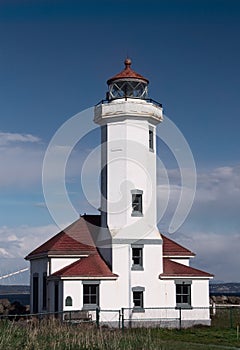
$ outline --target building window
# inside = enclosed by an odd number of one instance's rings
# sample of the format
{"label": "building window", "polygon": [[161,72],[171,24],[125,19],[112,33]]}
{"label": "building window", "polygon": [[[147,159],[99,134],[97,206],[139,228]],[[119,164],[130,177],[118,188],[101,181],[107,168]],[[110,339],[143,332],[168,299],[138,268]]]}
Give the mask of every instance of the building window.
{"label": "building window", "polygon": [[47,273],[43,273],[42,289],[42,308],[45,309],[46,309],[47,297]]}
{"label": "building window", "polygon": [[176,306],[179,307],[186,308],[190,308],[191,306],[191,281],[176,281]]}
{"label": "building window", "polygon": [[136,312],[144,312],[144,298],[143,296],[145,289],[144,287],[134,287],[132,288],[133,296],[133,311]]}
{"label": "building window", "polygon": [[143,270],[143,245],[132,245],[132,270]]}
{"label": "building window", "polygon": [[99,283],[95,283],[91,282],[93,283],[84,283],[83,286],[83,308],[86,309],[95,309],[98,305],[99,307]]}
{"label": "building window", "polygon": [[71,296],[67,296],[65,300],[65,306],[72,306],[72,300]]}
{"label": "building window", "polygon": [[132,216],[142,216],[143,214],[142,201],[142,197],[143,191],[141,190],[133,190],[131,191],[132,195]]}
{"label": "building window", "polygon": [[149,148],[152,152],[154,149],[154,140],[153,135],[154,137],[153,128],[151,127],[149,127]]}

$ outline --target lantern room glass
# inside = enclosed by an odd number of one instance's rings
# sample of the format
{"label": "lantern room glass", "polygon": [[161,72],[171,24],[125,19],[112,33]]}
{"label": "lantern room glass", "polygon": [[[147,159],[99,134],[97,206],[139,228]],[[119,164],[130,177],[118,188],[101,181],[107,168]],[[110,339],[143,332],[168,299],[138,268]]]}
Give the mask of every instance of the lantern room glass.
{"label": "lantern room glass", "polygon": [[149,96],[148,95],[147,83],[143,82],[144,81],[134,79],[132,80],[121,80],[123,79],[116,81],[109,85],[109,100],[120,98],[125,98],[127,97],[132,98],[136,98],[145,99]]}

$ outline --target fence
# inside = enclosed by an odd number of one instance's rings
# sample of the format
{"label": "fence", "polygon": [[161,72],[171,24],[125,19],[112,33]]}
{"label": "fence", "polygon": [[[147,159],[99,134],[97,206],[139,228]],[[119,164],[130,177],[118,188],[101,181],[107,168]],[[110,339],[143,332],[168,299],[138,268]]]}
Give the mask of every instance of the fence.
{"label": "fence", "polygon": [[210,308],[211,314],[211,325],[212,327],[221,328],[235,328],[240,325],[240,305],[214,305],[214,306]]}
{"label": "fence", "polygon": [[22,320],[35,322],[40,322],[45,319],[56,319],[62,322],[72,324],[90,324],[95,325],[98,327],[103,326],[121,329],[135,327],[159,327],[176,328],[180,329],[184,327],[188,327],[201,324],[210,326],[218,329],[235,328],[240,325],[240,305],[215,305],[208,308],[193,308],[189,309],[177,308],[145,308],[141,310],[127,308],[123,308],[120,310],[106,310],[98,308],[95,310],[76,310],[57,312],[50,312],[34,314],[18,315],[0,315],[0,320],[8,319],[17,321]]}

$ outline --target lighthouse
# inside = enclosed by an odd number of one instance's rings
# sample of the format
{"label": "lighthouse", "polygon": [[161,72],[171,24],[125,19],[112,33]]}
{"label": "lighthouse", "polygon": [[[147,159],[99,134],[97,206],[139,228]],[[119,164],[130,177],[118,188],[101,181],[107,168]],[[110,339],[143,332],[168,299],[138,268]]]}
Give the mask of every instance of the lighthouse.
{"label": "lighthouse", "polygon": [[156,127],[163,121],[163,112],[161,104],[150,99],[148,95],[149,80],[137,73],[131,67],[131,60],[127,57],[124,70],[107,80],[108,89],[106,99],[95,105],[93,120],[101,128],[101,196],[100,215],[84,214],[73,223],[28,254],[26,259],[30,261],[31,313],[53,313],[60,316],[63,321],[76,320],[81,322],[83,316],[85,321],[99,320],[100,311],[100,322],[117,328],[121,317],[122,325],[136,326],[143,325],[161,325],[169,327],[178,327],[180,320],[183,327],[198,324],[210,325],[209,302],[209,281],[213,276],[206,272],[191,267],[189,263],[195,254],[159,232],[157,227],[156,168],[157,151],[156,142]]}
{"label": "lighthouse", "polygon": [[137,73],[131,67],[131,61],[128,57],[124,62],[125,66],[124,70],[107,81],[108,87],[107,98],[95,107],[94,121],[101,127],[101,229],[98,242],[99,251],[111,267],[113,272],[119,275],[120,285],[129,287],[122,291],[123,304],[131,306],[132,301],[132,289],[134,285],[143,285],[143,281],[148,281],[153,285],[158,283],[157,276],[162,269],[162,240],[157,225],[156,170],[156,127],[163,119],[162,105],[148,98],[148,79]]}

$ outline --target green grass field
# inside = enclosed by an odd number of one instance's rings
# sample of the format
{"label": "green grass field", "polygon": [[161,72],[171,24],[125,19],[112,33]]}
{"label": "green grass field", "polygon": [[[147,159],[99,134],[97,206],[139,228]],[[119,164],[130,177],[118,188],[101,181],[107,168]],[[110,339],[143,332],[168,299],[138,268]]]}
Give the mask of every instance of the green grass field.
{"label": "green grass field", "polygon": [[163,350],[177,350],[184,349],[193,350],[204,349],[208,350],[221,349],[240,349],[240,342],[237,337],[235,329],[220,329],[204,327],[199,327],[181,330],[153,329],[140,328],[136,329],[115,330],[104,328],[97,329],[95,325],[88,325],[84,324],[72,325],[61,324],[56,320],[46,320],[39,323],[0,321],[0,349],[5,350],[14,350],[20,349],[29,350],[35,350],[39,349],[44,350],[80,349],[85,350],[120,350],[124,349],[129,350],[154,350],[158,349]]}

